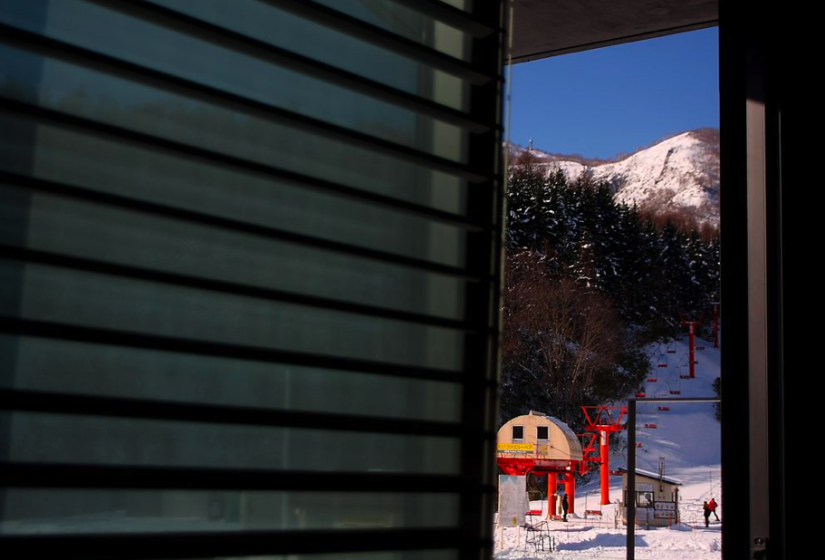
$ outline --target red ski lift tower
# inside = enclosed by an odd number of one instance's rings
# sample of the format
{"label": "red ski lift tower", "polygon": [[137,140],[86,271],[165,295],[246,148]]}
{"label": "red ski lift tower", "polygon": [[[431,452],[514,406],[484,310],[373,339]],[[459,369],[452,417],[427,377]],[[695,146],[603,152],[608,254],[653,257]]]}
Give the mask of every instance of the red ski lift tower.
{"label": "red ski lift tower", "polygon": [[701,319],[693,321],[682,320],[681,324],[688,327],[689,331],[689,378],[695,378],[696,353],[695,336],[695,331],[696,327],[702,324]]}
{"label": "red ski lift tower", "polygon": [[596,440],[599,434],[590,432],[592,433],[585,433],[577,434],[583,444],[582,446],[583,458],[579,466],[579,474],[584,475],[589,470],[588,463],[600,463],[601,460],[596,451]]}
{"label": "red ski lift tower", "polygon": [[720,302],[713,302],[714,310],[713,328],[714,336],[714,348],[719,348],[719,308]]}
{"label": "red ski lift tower", "polygon": [[622,431],[625,427],[621,422],[627,412],[626,407],[612,406],[583,406],[582,409],[585,415],[587,423],[586,430],[599,433],[600,437],[600,448],[601,468],[600,472],[601,492],[601,505],[606,505],[610,503],[609,492],[609,433]]}

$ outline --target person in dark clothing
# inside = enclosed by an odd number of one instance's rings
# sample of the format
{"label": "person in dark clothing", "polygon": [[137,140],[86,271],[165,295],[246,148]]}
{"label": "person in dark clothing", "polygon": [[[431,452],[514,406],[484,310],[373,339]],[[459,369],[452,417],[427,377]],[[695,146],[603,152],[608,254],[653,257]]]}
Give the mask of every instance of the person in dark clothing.
{"label": "person in dark clothing", "polygon": [[561,503],[563,511],[563,521],[567,523],[567,515],[569,506],[568,497],[566,493],[565,493],[562,498],[562,502]]}
{"label": "person in dark clothing", "polygon": [[715,517],[717,521],[720,521],[719,517],[716,511],[718,506],[718,503],[714,500],[716,499],[712,497],[708,505],[711,512]]}
{"label": "person in dark clothing", "polygon": [[705,526],[709,528],[709,520],[711,512],[711,510],[708,502],[706,500],[703,504],[703,513],[705,521]]}

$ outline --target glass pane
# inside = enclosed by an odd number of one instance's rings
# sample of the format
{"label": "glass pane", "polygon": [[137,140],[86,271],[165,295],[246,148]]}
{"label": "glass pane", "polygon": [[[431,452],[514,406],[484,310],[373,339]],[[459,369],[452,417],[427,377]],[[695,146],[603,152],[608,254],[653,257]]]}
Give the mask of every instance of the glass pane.
{"label": "glass pane", "polygon": [[424,527],[439,528],[456,526],[458,519],[458,496],[454,494],[244,491],[223,491],[44,489],[11,489],[4,492],[0,534],[77,534],[189,532],[210,531],[281,530],[289,531],[418,528]]}
{"label": "glass pane", "polygon": [[[253,162],[305,174],[321,179],[426,205],[436,190],[446,190],[449,197],[462,197],[466,182],[446,173],[426,169],[419,165],[377,152],[374,147],[361,147],[346,141],[339,141],[323,133],[307,132],[262,116],[244,113],[110,75],[53,59],[46,59],[30,52],[0,44],[0,57],[5,73],[5,81],[0,87],[0,93],[10,98],[236,157]],[[438,143],[449,147],[456,159],[464,149],[463,144],[450,140],[450,134],[442,135],[440,125]],[[395,121],[387,115],[380,122],[382,126],[392,126]],[[32,73],[31,68],[40,66],[40,74]]]}
{"label": "glass pane", "polygon": [[473,4],[473,0],[441,0],[443,3],[469,12],[472,8]]}
{"label": "glass pane", "polygon": [[[251,286],[405,311],[418,312],[431,294],[442,290],[453,295],[453,306],[438,310],[440,315],[457,313],[464,281],[456,278],[416,271],[405,267],[232,231],[61,197],[36,193],[28,194],[24,190],[0,184],[0,239],[5,243],[40,250]],[[26,223],[24,236],[19,235],[21,222]]]}
{"label": "glass pane", "polygon": [[325,554],[302,554],[230,557],[211,557],[207,560],[458,560],[458,550],[444,550],[417,550],[343,553]]}
{"label": "glass pane", "polygon": [[[31,16],[0,10],[1,21],[148,67],[307,116],[458,161],[467,159],[461,152],[463,134],[459,128],[445,123],[439,123],[439,131],[455,141],[434,143],[430,135],[422,134],[423,128],[431,128],[435,121],[411,111],[274,64],[224,48],[219,45],[176,32],[82,0],[71,2],[53,3],[45,29],[33,6]],[[81,83],[79,70],[52,61],[55,66],[44,71],[41,90],[60,96],[61,88],[78,88],[88,96],[94,91],[98,97],[107,97],[110,105],[116,98],[122,103],[120,108],[110,107],[109,111],[127,108],[121,80],[104,83],[104,79],[87,74]],[[142,92],[133,87],[129,96],[133,104],[141,104],[145,112],[164,110],[174,112],[185,108],[170,106],[162,99],[153,99],[148,89]],[[32,0],[33,4],[46,6],[48,0]],[[13,75],[7,78],[16,82],[17,77]]]}
{"label": "glass pane", "polygon": [[[0,168],[19,174],[80,186],[92,190],[228,218],[249,223],[391,252],[460,267],[464,262],[464,231],[456,227],[438,223],[373,204],[360,202],[298,185],[289,184],[191,159],[171,156],[166,153],[47,125],[36,125],[25,119],[0,116]],[[433,206],[462,213],[463,202],[444,193],[434,193]],[[447,306],[442,302],[429,311],[435,313]],[[439,292],[455,293],[455,289],[445,285]],[[27,142],[35,135],[38,143],[34,149]]]}
{"label": "glass pane", "polygon": [[14,361],[6,376],[0,377],[0,387],[181,402],[191,402],[264,408],[453,422],[460,421],[461,385],[454,383],[383,376],[233,359],[37,338],[0,335],[0,348],[4,354],[14,356]]}
{"label": "glass pane", "polygon": [[[461,79],[399,55],[376,47],[370,43],[283,11],[261,2],[249,1],[244,6],[247,16],[240,19],[232,4],[221,0],[202,0],[195,2],[184,0],[149,0],[155,3],[199,18],[209,22],[370,79],[460,110],[469,110],[469,87]],[[438,47],[456,58],[467,59],[470,47],[463,35],[438,22],[428,22],[416,14],[414,26],[407,21],[387,18],[387,24],[397,23],[395,32],[418,29],[417,37],[421,37],[426,24],[436,32]],[[402,8],[382,2],[378,7],[386,13]],[[329,6],[339,10],[337,2]],[[440,87],[433,87],[436,82]]]}
{"label": "glass pane", "polygon": [[458,560],[458,550],[412,550],[410,551],[389,551],[323,554],[276,555],[233,557],[210,557],[210,560]]}
{"label": "glass pane", "polygon": [[272,426],[229,425],[121,418],[106,418],[75,415],[3,412],[0,421],[10,426],[6,460],[14,462],[59,463],[105,465],[249,469],[260,470],[297,470],[327,472],[394,472],[440,474],[458,473],[460,440],[454,438],[288,428]]}
{"label": "glass pane", "polygon": [[[0,23],[46,38],[0,37],[0,97],[9,101],[0,121],[0,170],[12,175],[0,187],[0,317],[8,328],[0,334],[0,389],[143,400],[147,416],[166,407],[182,412],[176,420],[106,416],[92,407],[61,414],[44,402],[43,410],[0,410],[0,463],[33,463],[48,469],[71,465],[86,477],[98,467],[174,469],[179,474],[214,469],[215,486],[225,486],[223,468],[283,477],[293,470],[331,478],[342,472],[362,473],[367,482],[387,472],[460,479],[468,431],[461,429],[465,377],[492,335],[380,317],[381,311],[343,312],[327,300],[464,321],[477,304],[489,307],[487,283],[467,289],[468,279],[390,263],[393,255],[465,269],[469,242],[483,250],[490,224],[477,234],[403,207],[410,204],[467,217],[470,182],[461,178],[469,167],[487,176],[495,166],[479,165],[467,130],[409,109],[346,86],[347,77],[326,81],[266,51],[239,46],[233,31],[485,120],[495,116],[476,110],[471,83],[373,43],[288,13],[267,0],[225,1],[0,0]],[[73,489],[87,479],[63,488],[10,487],[0,491],[0,535],[53,534],[97,535],[148,532],[330,531],[333,551],[336,531],[364,529],[446,529],[458,536],[462,490],[381,492],[372,487],[350,491],[186,490],[164,479],[154,488]],[[472,38],[401,3],[372,0],[317,1],[466,63],[475,55]],[[301,412],[274,416],[284,425],[310,414],[322,420],[316,429],[232,423],[231,414],[205,422],[189,421],[187,403]],[[458,550],[395,551],[382,552],[288,556],[310,560],[456,560]],[[429,435],[383,432],[389,419],[436,422]],[[225,28],[226,33],[180,23],[159,5]],[[51,44],[52,40],[90,51],[88,56]],[[318,249],[312,239],[338,242],[334,249]],[[424,530],[414,546],[433,547]],[[382,251],[373,259],[358,254],[358,248]],[[315,305],[297,303],[298,295],[318,298]],[[140,348],[150,339],[166,350]],[[55,326],[55,331],[36,330],[38,322]],[[175,78],[191,82],[191,87],[174,85]],[[326,367],[293,366],[276,360]]]}
{"label": "glass pane", "polygon": [[411,8],[398,4],[388,3],[384,0],[315,0],[321,4],[406,38],[436,49],[456,58],[466,60],[471,59],[471,43],[469,37],[458,30],[440,22],[432,20]]}
{"label": "glass pane", "polygon": [[[25,264],[0,260],[0,293],[9,294],[9,301],[0,300],[0,314],[74,325],[266,348],[359,359],[367,355],[373,361],[460,371],[463,363],[463,332],[305,306],[222,293],[33,264]],[[19,302],[15,298],[22,276],[25,288]]]}
{"label": "glass pane", "polygon": [[458,560],[458,550],[443,550],[417,550],[343,553],[325,554],[301,554],[231,557],[211,557],[207,560]]}

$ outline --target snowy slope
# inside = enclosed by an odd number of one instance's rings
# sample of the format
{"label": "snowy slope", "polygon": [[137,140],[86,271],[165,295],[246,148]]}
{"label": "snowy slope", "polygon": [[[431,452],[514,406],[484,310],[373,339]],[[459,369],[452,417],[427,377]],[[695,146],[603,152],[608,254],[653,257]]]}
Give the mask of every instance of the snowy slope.
{"label": "snowy slope", "polygon": [[[604,162],[569,156],[549,154],[536,150],[528,151],[548,173],[557,169],[564,171],[569,178],[576,179],[584,172],[591,173],[594,179],[608,182],[613,186],[618,200],[657,213],[669,211],[688,211],[700,221],[718,225],[719,187],[719,132],[714,129],[701,129],[681,133],[615,162]],[[513,152],[516,157],[527,150],[519,149]]]}
{"label": "snowy slope", "polygon": [[[702,514],[702,502],[713,497],[720,503],[719,514],[723,519],[724,500],[720,490],[720,424],[715,420],[713,404],[670,404],[670,411],[658,411],[658,405],[644,403],[639,405],[637,440],[643,444],[636,452],[638,468],[658,473],[659,457],[665,457],[665,476],[680,480],[682,525],[672,529],[637,529],[636,558],[662,560],[719,560],[721,556],[721,524],[713,520],[710,528],[705,529]],[[615,503],[621,498],[621,477],[611,476],[610,506],[599,506],[600,492],[598,478],[577,489],[575,504],[577,514],[570,523],[549,522],[559,549],[553,558],[587,559],[592,558],[625,558],[625,529],[615,524]],[[688,344],[686,336],[684,341],[652,346],[649,350],[652,365],[651,376],[657,381],[643,383],[647,397],[715,397],[711,384],[720,373],[720,351],[709,342],[697,339],[697,345],[706,347],[696,352],[696,379],[680,379],[681,375],[688,375]],[[523,529],[496,527],[496,558],[512,560],[541,557],[528,547],[525,551]],[[627,448],[611,452],[611,469],[626,466]],[[582,517],[585,510],[602,509],[603,519]],[[533,508],[546,510],[546,502],[533,502]],[[644,428],[644,424],[656,424],[656,429]],[[671,395],[670,391],[680,391],[680,395]]]}
{"label": "snowy slope", "polygon": [[[712,404],[670,404],[670,411],[658,411],[660,405],[643,403],[638,406],[638,420],[637,439],[643,446],[637,454],[637,467],[658,472],[659,457],[664,455],[667,470],[702,465],[718,465],[720,461],[720,423],[714,419],[714,409]],[[652,365],[651,378],[656,378],[657,382],[646,382],[644,387],[647,397],[715,397],[712,385],[720,370],[720,355],[718,350],[712,348],[712,344],[698,339],[697,345],[706,347],[696,352],[696,379],[681,379],[681,375],[688,375],[688,343],[686,337],[683,342],[676,341],[668,345],[660,345],[650,349]],[[657,429],[645,429],[644,424],[657,424]],[[671,395],[670,391],[681,391],[679,395]],[[676,352],[668,354],[668,349]],[[663,363],[667,367],[658,367]]]}

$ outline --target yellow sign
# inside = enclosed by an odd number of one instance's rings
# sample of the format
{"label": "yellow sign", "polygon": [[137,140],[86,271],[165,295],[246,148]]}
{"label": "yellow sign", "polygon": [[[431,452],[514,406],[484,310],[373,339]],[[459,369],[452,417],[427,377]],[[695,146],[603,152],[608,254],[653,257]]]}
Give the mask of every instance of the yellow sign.
{"label": "yellow sign", "polygon": [[498,443],[497,446],[498,451],[521,452],[534,452],[534,444],[528,444],[506,443]]}

